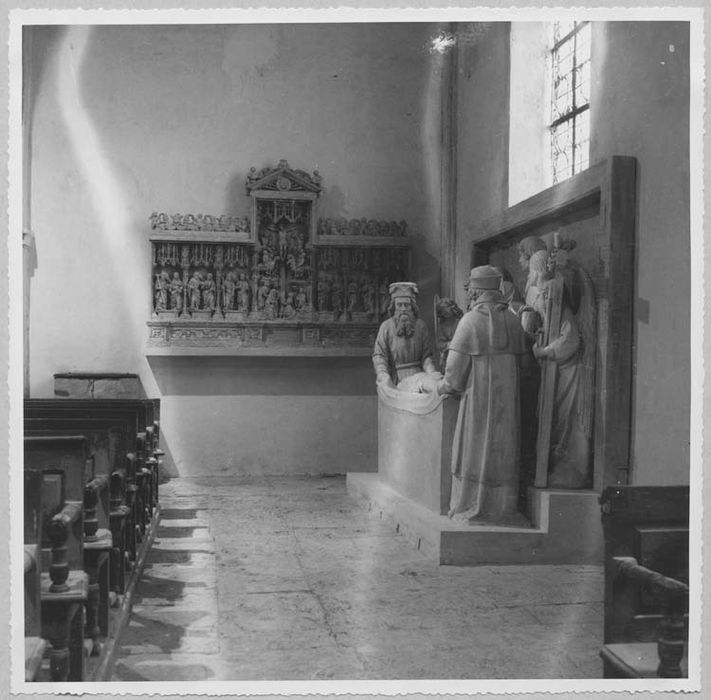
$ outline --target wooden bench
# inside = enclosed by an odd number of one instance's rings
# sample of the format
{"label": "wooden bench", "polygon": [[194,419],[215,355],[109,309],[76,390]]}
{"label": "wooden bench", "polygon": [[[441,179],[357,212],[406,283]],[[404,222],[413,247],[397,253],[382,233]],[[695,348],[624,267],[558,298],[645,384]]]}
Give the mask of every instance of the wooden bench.
{"label": "wooden bench", "polygon": [[100,636],[106,636],[108,632],[110,566],[113,541],[110,529],[108,464],[104,465],[106,471],[99,474],[86,435],[26,435],[24,439],[24,459],[26,468],[43,472],[53,472],[61,470],[65,477],[65,487],[70,501],[81,497],[83,513],[82,545],[83,549],[81,564],[88,577],[88,598],[86,608],[87,633],[92,641],[91,655],[99,655],[101,649]]}
{"label": "wooden bench", "polygon": [[25,659],[25,681],[32,681],[36,679],[48,642],[42,638],[41,599],[41,575],[42,571],[41,552],[41,535],[43,527],[42,508],[41,504],[42,472],[28,470],[24,472],[24,613]]}
{"label": "wooden bench", "polygon": [[133,518],[136,487],[133,480],[135,471],[135,456],[126,449],[132,446],[135,450],[135,434],[132,441],[128,421],[109,418],[33,418],[25,420],[25,436],[68,435],[80,433],[88,438],[97,474],[105,474],[109,480],[109,524],[113,545],[110,570],[111,574],[110,589],[119,595],[125,592],[125,573],[135,559],[136,545],[134,534],[128,535],[133,527]]}
{"label": "wooden bench", "polygon": [[134,483],[137,487],[135,512],[137,526],[140,530],[139,537],[143,537],[158,503],[158,495],[160,458],[163,454],[158,445],[160,433],[160,402],[156,399],[26,399],[24,403],[25,420],[36,418],[62,418],[87,419],[99,417],[111,417],[127,421],[134,426],[130,431],[135,437],[136,442],[126,450],[136,455],[136,459]]}
{"label": "wooden bench", "polygon": [[[52,513],[42,504],[42,512],[56,541],[52,541],[46,528],[41,564],[44,568],[41,589],[42,637],[49,640],[50,675],[53,680],[83,680],[86,671],[94,679],[106,660],[98,659],[86,667],[83,651],[84,639],[90,640],[88,652],[96,657],[102,653],[102,641],[119,622],[109,615],[110,590],[130,594],[135,576],[131,575],[139,559],[139,547],[154,524],[158,505],[158,469],[162,453],[159,449],[159,405],[157,401],[125,399],[31,399],[25,401],[25,465],[27,470],[39,472],[43,481],[42,494],[53,484],[56,491]],[[30,650],[28,642],[28,676],[36,677],[38,653]],[[72,556],[62,557],[69,540],[75,549],[77,531],[79,535],[80,557],[72,548]]]}
{"label": "wooden bench", "polygon": [[[25,470],[25,540],[34,539],[35,551],[39,550],[40,599],[39,616],[31,614],[30,628],[26,628],[26,636],[31,638],[39,623],[40,639],[50,642],[49,655],[50,677],[52,681],[81,681],[84,677],[84,609],[88,600],[88,577],[83,568],[83,502],[69,498],[79,495],[68,490],[67,472],[61,469]],[[42,660],[38,655],[40,645],[31,645],[26,651],[26,676],[35,680]]]}
{"label": "wooden bench", "polygon": [[637,677],[683,677],[687,676],[686,645],[688,637],[688,560],[689,488],[684,486],[656,487],[630,486],[615,486],[606,488],[601,497],[602,519],[605,542],[605,612],[604,645],[600,653],[606,678]]}
{"label": "wooden bench", "polygon": [[129,442],[125,447],[126,451],[135,455],[135,472],[132,476],[131,484],[136,486],[135,497],[136,501],[134,506],[135,526],[139,528],[139,541],[144,536],[158,501],[158,462],[161,454],[157,447],[156,441],[159,429],[155,420],[156,410],[156,401],[148,400],[107,399],[27,399],[25,403],[25,421],[35,418],[72,419],[82,421],[101,417],[127,421],[129,426]]}

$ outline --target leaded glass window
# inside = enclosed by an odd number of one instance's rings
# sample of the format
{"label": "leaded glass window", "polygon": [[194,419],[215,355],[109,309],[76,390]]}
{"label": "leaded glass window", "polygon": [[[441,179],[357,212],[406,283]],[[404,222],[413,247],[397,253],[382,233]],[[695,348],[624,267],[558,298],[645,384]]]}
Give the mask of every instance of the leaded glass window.
{"label": "leaded glass window", "polygon": [[589,158],[590,124],[590,92],[591,28],[590,22],[559,21],[553,23],[553,31],[551,57],[552,71],[551,112],[550,132],[551,136],[551,158],[554,184],[588,167]]}

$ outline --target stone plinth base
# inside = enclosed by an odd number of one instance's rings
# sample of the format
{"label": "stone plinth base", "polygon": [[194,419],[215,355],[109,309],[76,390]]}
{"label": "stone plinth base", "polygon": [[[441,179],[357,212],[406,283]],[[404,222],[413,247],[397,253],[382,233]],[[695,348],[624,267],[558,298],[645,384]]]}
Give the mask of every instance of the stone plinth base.
{"label": "stone plinth base", "polygon": [[347,490],[350,495],[364,502],[370,511],[379,512],[381,517],[389,521],[419,549],[443,565],[467,566],[517,564],[599,564],[603,562],[603,542],[598,494],[592,491],[572,491],[532,489],[530,495],[534,522],[532,528],[510,528],[491,526],[472,526],[457,523],[400,494],[384,481],[379,474],[359,473],[352,472],[347,475]]}

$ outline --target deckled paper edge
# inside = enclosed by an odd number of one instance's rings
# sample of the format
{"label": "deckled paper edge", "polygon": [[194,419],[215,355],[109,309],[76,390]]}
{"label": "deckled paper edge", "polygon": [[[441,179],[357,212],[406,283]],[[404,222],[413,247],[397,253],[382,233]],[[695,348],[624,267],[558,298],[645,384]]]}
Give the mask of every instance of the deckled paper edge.
{"label": "deckled paper edge", "polygon": [[[636,4],[600,8],[608,19],[643,19],[637,12],[650,16],[660,13],[687,11],[694,13],[691,38],[691,141],[690,160],[692,273],[691,277],[692,403],[690,439],[691,447],[691,513],[692,531],[690,570],[692,590],[702,579],[701,526],[703,497],[702,462],[703,415],[711,415],[711,400],[703,386],[705,350],[711,347],[704,335],[705,301],[704,267],[707,260],[703,234],[704,190],[703,154],[704,134],[704,18],[701,10],[688,5],[647,7]],[[140,691],[135,683],[65,684],[21,684],[13,687],[30,696],[54,694],[211,696],[240,695],[371,695],[436,694],[445,696],[480,693],[535,693],[536,698],[552,693],[561,694],[597,692],[628,689],[624,681],[506,681],[446,681],[278,682],[140,683]],[[8,408],[8,464],[21,464],[22,386],[22,320],[21,177],[21,127],[10,130],[8,142],[8,244],[7,248],[8,320],[6,331],[8,339],[7,379],[8,401],[0,409]],[[186,7],[155,11],[125,4],[102,15],[112,23],[127,23],[126,12],[141,11],[129,17],[131,23],[145,23],[154,12],[169,12],[175,18],[161,17],[160,21],[199,23],[195,10],[212,15],[202,21],[216,22],[215,12],[227,21],[286,21],[287,8],[298,9],[298,15],[288,21],[307,21],[309,11],[323,13],[338,7],[319,3],[239,10],[253,14],[249,19],[221,9],[200,8],[185,2]],[[94,9],[30,10],[23,19],[10,12],[8,87],[16,86],[21,57],[11,52],[18,47],[17,21],[38,21],[41,14],[49,18],[46,23],[97,21]],[[505,20],[503,13],[532,14],[541,19],[541,9],[589,10],[591,6],[560,4],[492,7],[490,2],[483,8],[465,8],[468,21]],[[701,668],[692,668],[697,659],[690,657],[690,681],[666,681],[661,679],[635,685],[634,691],[650,698],[649,691],[690,691],[697,687]],[[5,523],[17,522],[17,503],[22,507],[22,487],[18,473],[10,473],[9,503],[4,503]],[[701,595],[690,600],[690,645],[702,639]],[[441,22],[455,8],[430,3],[424,8],[409,3],[398,8],[416,14],[429,9],[437,14],[417,19]],[[359,9],[352,21],[391,21],[392,6],[384,13]],[[22,90],[10,91],[8,105],[10,124],[17,126]],[[0,564],[14,573],[17,554],[11,560],[7,545],[0,550]],[[0,666],[0,687],[8,687],[4,664]],[[11,576],[13,593],[17,591],[17,580],[22,585],[20,573]],[[353,6],[335,10],[342,15],[354,12]],[[17,528],[9,529],[14,543]],[[678,19],[667,15],[661,19]]]}

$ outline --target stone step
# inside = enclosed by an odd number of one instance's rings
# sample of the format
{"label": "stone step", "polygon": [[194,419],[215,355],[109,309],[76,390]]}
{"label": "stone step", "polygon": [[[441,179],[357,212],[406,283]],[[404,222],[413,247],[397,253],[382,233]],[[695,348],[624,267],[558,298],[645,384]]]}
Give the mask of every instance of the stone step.
{"label": "stone step", "polygon": [[598,493],[591,491],[570,491],[539,489],[532,489],[534,527],[475,526],[457,522],[436,513],[400,494],[375,473],[352,473],[347,474],[347,490],[350,495],[363,503],[372,512],[393,525],[398,533],[405,535],[421,551],[443,565],[466,566],[510,564],[602,564],[604,554],[598,498]]}

